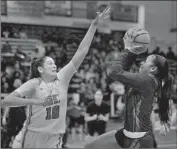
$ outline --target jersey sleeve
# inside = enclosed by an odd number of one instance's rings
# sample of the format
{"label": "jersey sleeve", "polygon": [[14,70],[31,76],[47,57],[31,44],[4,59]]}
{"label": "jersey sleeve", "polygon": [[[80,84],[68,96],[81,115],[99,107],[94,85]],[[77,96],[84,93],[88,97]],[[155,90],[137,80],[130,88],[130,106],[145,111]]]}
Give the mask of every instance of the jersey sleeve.
{"label": "jersey sleeve", "polygon": [[121,70],[123,71],[120,73],[114,73],[110,76],[113,78],[117,81],[122,82],[120,83],[124,83],[123,84],[138,90],[144,90],[145,88],[149,88],[150,82],[152,82],[152,78],[148,75],[144,74],[133,73]]}
{"label": "jersey sleeve", "polygon": [[58,72],[57,76],[60,81],[64,83],[62,84],[68,85],[73,75],[77,72],[76,68],[75,68],[73,63],[72,60]]}
{"label": "jersey sleeve", "polygon": [[26,82],[14,91],[18,92],[21,96],[22,97],[31,98],[35,91],[36,80],[34,79],[32,79]]}

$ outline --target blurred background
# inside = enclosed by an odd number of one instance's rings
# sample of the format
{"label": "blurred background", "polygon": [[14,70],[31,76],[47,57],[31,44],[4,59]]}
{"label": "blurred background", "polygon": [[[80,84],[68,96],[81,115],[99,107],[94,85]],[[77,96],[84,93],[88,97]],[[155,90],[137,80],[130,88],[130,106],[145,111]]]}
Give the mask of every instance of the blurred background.
{"label": "blurred background", "polygon": [[[123,124],[124,94],[124,86],[118,82],[115,82],[106,76],[105,69],[105,62],[116,59],[123,48],[123,44],[122,37],[128,28],[138,25],[145,28],[151,34],[151,43],[147,52],[138,58],[131,71],[136,72],[139,64],[146,56],[153,53],[163,55],[168,59],[170,66],[170,71],[174,78],[173,91],[174,93],[171,100],[172,115],[176,112],[177,104],[177,43],[177,5],[176,1],[88,1],[24,1],[11,1],[1,0],[1,100],[16,88],[29,79],[30,62],[35,57],[40,57],[45,55],[50,56],[55,60],[59,70],[70,61],[84,36],[91,22],[95,17],[98,10],[102,11],[107,5],[111,5],[112,9],[112,13],[105,23],[100,25],[93,39],[89,53],[80,67],[78,71],[73,77],[70,83],[68,93],[68,107],[71,107],[72,111],[68,111],[67,120],[67,126],[70,126],[70,117],[83,117],[89,102],[94,100],[94,94],[97,88],[101,88],[104,92],[103,100],[110,106],[110,117],[107,126],[107,131],[120,128]],[[64,142],[64,147],[83,147],[84,141],[83,137],[87,135],[86,121],[81,124],[77,122],[73,127],[67,127],[67,133]],[[176,148],[177,132],[175,121],[174,126],[168,135],[163,137],[158,134],[159,124],[158,115],[156,121],[156,139],[160,148]],[[7,126],[10,120],[6,123],[1,125],[1,147],[11,147],[11,141],[19,130],[16,130],[13,135],[9,135]],[[19,115],[16,121],[20,121],[18,125],[23,124],[24,114],[21,118],[19,113],[25,113],[23,109],[17,109],[16,113],[14,112],[9,113],[9,120],[13,114]],[[4,109],[1,109],[2,118],[4,113]],[[9,137],[10,141],[5,141]],[[82,134],[83,138],[78,137]],[[71,114],[75,111],[75,115]],[[18,129],[16,127],[12,129]]]}

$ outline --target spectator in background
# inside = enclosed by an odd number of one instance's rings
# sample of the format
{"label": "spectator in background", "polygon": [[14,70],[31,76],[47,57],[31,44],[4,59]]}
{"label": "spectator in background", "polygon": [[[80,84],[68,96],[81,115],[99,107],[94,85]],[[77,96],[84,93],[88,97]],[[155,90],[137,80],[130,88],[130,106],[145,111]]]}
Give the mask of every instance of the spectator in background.
{"label": "spectator in background", "polygon": [[85,121],[87,122],[88,131],[89,137],[94,137],[95,133],[98,133],[98,135],[101,135],[106,132],[106,125],[109,118],[109,115],[110,109],[109,105],[104,102],[103,101],[103,94],[101,90],[97,90],[94,95],[95,101],[94,101],[90,103],[89,104],[86,109]]}
{"label": "spectator in background", "polygon": [[[3,125],[6,126],[7,130],[3,138],[2,144],[3,142],[2,147],[7,148],[11,147],[9,146],[12,139],[19,133],[23,126],[23,124],[26,118],[25,107],[13,107],[11,108],[5,108],[2,121]],[[20,73],[19,71],[15,71],[12,78],[13,90],[14,90],[22,85],[22,82],[20,78]],[[4,83],[4,78],[2,78],[2,79]],[[9,93],[8,91],[7,93]]]}
{"label": "spectator in background", "polygon": [[22,85],[21,75],[19,71],[15,71],[13,75],[13,80],[14,78],[13,82],[13,86],[14,90]]}
{"label": "spectator in background", "polygon": [[19,32],[17,28],[13,27],[12,26],[12,30],[13,38],[20,38]]}
{"label": "spectator in background", "polygon": [[35,47],[34,52],[35,56],[33,58],[35,57],[40,58],[38,57],[43,57],[44,56],[46,51],[45,52],[45,48],[44,45],[40,42],[39,41],[36,45],[36,49]]}
{"label": "spectator in background", "polygon": [[29,80],[30,78],[30,71],[29,67],[23,67],[23,72],[24,76],[22,82],[25,82]]}
{"label": "spectator in background", "polygon": [[162,51],[161,51],[159,46],[155,47],[157,48],[150,54],[158,54],[162,56],[166,57],[165,53]]}
{"label": "spectator in background", "polygon": [[1,93],[9,93],[9,84],[6,82],[2,84],[1,87]]}
{"label": "spectator in background", "polygon": [[12,81],[12,77],[10,73],[11,72],[7,72],[9,71],[6,69],[7,73],[6,71],[4,74],[1,78],[1,92],[4,93],[8,93],[12,91],[13,89]]}
{"label": "spectator in background", "polygon": [[153,50],[152,54],[159,54],[160,52],[160,47],[158,46],[157,45],[156,49]]}
{"label": "spectator in background", "polygon": [[86,102],[86,106],[91,100],[92,102],[94,98],[94,94],[97,89],[97,85],[95,84],[95,80],[96,79],[92,78],[86,82],[86,90],[85,94]]}
{"label": "spectator in background", "polygon": [[2,32],[2,37],[5,38],[9,38],[9,34],[10,34],[9,30],[7,28],[3,31]]}
{"label": "spectator in background", "polygon": [[78,92],[80,96],[80,102],[84,102],[85,105],[86,103],[85,93],[86,91],[86,84],[83,82],[81,82],[80,86],[80,90],[78,90]]}
{"label": "spectator in background", "polygon": [[78,93],[79,89],[80,89],[80,85],[82,81],[82,79],[79,74],[80,73],[76,73],[71,80],[69,89],[70,93]]}
{"label": "spectator in background", "polygon": [[86,81],[90,80],[90,79],[95,77],[94,69],[94,65],[91,65],[91,66],[86,73],[85,76]]}
{"label": "spectator in background", "polygon": [[3,53],[12,53],[12,48],[8,41],[6,41],[5,44],[3,44],[1,51]]}
{"label": "spectator in background", "polygon": [[85,64],[83,69],[84,69],[85,74],[89,69],[90,65],[89,67],[89,64]]}
{"label": "spectator in background", "polygon": [[19,45],[16,50],[15,55],[16,60],[21,61],[21,60],[25,60],[26,55],[23,51],[21,45]]}
{"label": "spectator in background", "polygon": [[68,58],[67,59],[67,54],[65,49],[62,49],[61,53],[59,54],[61,54],[60,59],[61,57],[61,66],[62,68],[65,64],[66,65]]}
{"label": "spectator in background", "polygon": [[82,80],[82,82],[85,81],[85,77],[86,71],[85,73],[84,69],[79,69],[79,74]]}
{"label": "spectator in background", "polygon": [[172,59],[170,60],[175,60],[175,55],[173,51],[172,52],[172,47],[168,47],[167,58]]}
{"label": "spectator in background", "polygon": [[27,39],[28,38],[26,33],[24,29],[22,27],[19,32],[19,37],[22,39]]}
{"label": "spectator in background", "polygon": [[7,82],[6,76],[4,75],[2,75],[1,80],[1,93],[6,93],[7,91],[7,87],[6,86],[8,85],[5,85]]}
{"label": "spectator in background", "polygon": [[[12,76],[21,80],[25,79],[24,78],[24,73],[21,68],[21,63],[18,61],[17,60],[14,66],[14,73],[13,71],[14,76]],[[14,78],[13,77],[13,79],[14,79]]]}
{"label": "spectator in background", "polygon": [[3,117],[2,124],[6,126],[7,130],[7,131],[4,137],[2,143],[3,141],[3,146],[4,148],[8,148],[10,147],[10,143],[12,139],[13,140],[15,136],[19,133],[23,126],[24,121],[25,123],[26,117],[25,107],[10,107],[12,108],[7,108],[3,111],[5,111]]}
{"label": "spectator in background", "polygon": [[68,116],[70,120],[69,121],[69,126],[68,126],[71,131],[71,136],[73,141],[76,136],[76,130],[78,131],[80,135],[79,136],[82,141],[83,137],[83,126],[85,122],[84,123],[83,112],[83,107],[82,109],[79,105],[79,94],[73,94],[73,100],[72,98],[71,104],[68,108],[67,112],[67,116]]}

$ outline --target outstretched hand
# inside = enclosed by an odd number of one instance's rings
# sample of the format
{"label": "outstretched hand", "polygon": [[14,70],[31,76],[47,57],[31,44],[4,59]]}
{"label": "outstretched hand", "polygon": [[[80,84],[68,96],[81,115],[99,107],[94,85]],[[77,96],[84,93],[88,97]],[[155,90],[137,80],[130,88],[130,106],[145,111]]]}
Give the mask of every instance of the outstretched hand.
{"label": "outstretched hand", "polygon": [[96,11],[97,15],[94,21],[92,22],[97,25],[98,24],[101,22],[105,22],[103,21],[107,19],[105,18],[108,18],[110,14],[111,7],[109,6],[107,6],[101,14],[101,12],[97,12]]}

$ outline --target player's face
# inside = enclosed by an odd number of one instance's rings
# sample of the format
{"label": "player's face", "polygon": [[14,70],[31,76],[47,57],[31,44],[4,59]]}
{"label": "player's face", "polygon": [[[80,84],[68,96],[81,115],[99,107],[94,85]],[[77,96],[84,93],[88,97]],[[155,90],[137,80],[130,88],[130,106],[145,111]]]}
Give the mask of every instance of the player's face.
{"label": "player's face", "polygon": [[43,65],[43,73],[47,76],[56,76],[57,74],[57,68],[53,59],[49,57],[46,57],[45,61]]}
{"label": "player's face", "polygon": [[95,97],[95,102],[98,106],[99,105],[102,103],[103,95],[101,91],[97,91],[95,94],[94,99]]}
{"label": "player's face", "polygon": [[141,62],[141,65],[139,69],[139,72],[145,72],[149,73],[150,69],[154,66],[154,63],[155,55],[151,55],[147,57],[145,61]]}

